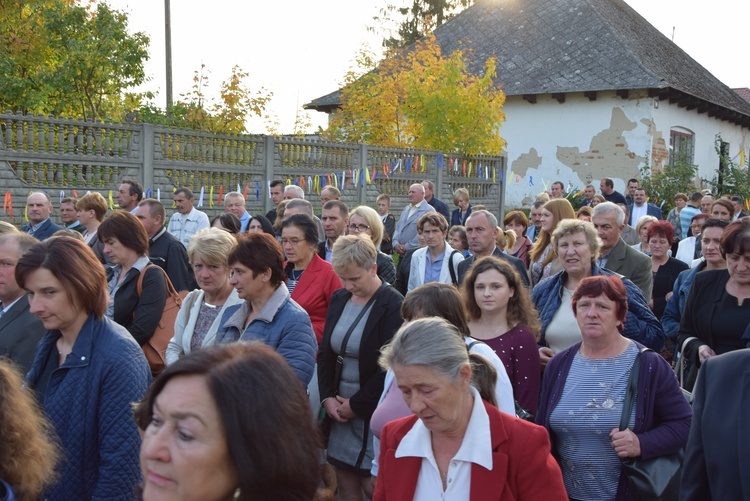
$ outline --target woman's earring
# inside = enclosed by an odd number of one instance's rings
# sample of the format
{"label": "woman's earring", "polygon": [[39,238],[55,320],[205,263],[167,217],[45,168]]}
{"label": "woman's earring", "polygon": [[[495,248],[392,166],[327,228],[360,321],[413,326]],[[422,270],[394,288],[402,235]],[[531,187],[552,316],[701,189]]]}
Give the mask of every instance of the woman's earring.
{"label": "woman's earring", "polygon": [[240,498],[241,492],[241,491],[240,487],[237,487],[234,492],[233,497],[234,500],[238,500]]}

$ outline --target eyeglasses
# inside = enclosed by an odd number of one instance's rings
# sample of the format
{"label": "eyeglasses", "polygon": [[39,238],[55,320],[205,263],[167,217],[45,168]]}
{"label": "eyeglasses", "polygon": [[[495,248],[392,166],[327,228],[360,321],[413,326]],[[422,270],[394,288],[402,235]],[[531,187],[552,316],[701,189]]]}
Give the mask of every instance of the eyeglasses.
{"label": "eyeglasses", "polygon": [[294,238],[288,239],[282,238],[281,241],[282,246],[286,245],[287,244],[291,244],[292,246],[296,246],[301,242],[304,240],[298,238]]}
{"label": "eyeglasses", "polygon": [[364,232],[370,229],[370,226],[362,224],[356,225],[352,224],[348,226],[349,231],[351,232],[355,232],[359,233],[360,232]]}

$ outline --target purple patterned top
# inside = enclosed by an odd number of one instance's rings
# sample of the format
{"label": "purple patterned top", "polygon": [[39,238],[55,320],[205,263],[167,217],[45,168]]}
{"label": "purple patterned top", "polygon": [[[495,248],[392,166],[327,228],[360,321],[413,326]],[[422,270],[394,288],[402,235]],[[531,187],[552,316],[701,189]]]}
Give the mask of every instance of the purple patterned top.
{"label": "purple patterned top", "polygon": [[536,340],[530,328],[523,324],[519,324],[505,333],[491,339],[481,340],[493,349],[505,366],[506,370],[514,391],[514,397],[524,409],[535,415],[537,411],[540,385],[540,359]]}

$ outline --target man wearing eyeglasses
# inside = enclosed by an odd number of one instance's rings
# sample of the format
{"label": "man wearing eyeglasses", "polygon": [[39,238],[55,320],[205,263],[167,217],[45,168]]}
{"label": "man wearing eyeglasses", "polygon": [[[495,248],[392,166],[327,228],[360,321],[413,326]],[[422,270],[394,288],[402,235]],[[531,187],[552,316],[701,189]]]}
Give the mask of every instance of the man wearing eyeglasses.
{"label": "man wearing eyeglasses", "polygon": [[332,250],[334,243],[339,236],[343,235],[348,224],[349,210],[347,205],[339,200],[330,200],[323,207],[321,220],[326,239],[318,245],[318,255],[328,262],[331,262]]}

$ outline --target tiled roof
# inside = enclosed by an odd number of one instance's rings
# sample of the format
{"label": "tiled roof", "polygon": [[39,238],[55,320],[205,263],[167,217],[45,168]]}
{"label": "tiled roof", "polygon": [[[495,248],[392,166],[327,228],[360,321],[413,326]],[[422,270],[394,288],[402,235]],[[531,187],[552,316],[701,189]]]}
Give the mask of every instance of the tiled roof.
{"label": "tiled roof", "polygon": [[[497,56],[497,80],[508,96],[620,90],[651,89],[663,98],[682,99],[687,95],[698,98],[704,106],[714,105],[750,117],[750,104],[726,86],[661,33],[622,0],[478,0],[475,4],[435,30],[435,35],[445,54],[460,48],[470,51],[467,57],[469,71],[480,73],[488,56]],[[308,103],[307,108],[334,107],[338,104],[338,91]]]}
{"label": "tiled roof", "polygon": [[740,97],[749,102],[750,102],[750,88],[737,88],[731,89],[736,93],[740,96]]}

